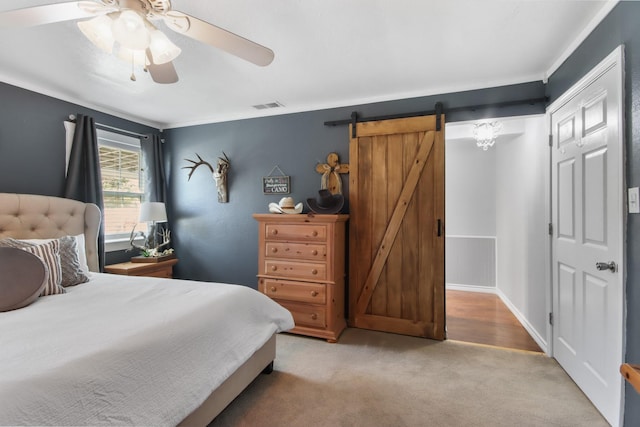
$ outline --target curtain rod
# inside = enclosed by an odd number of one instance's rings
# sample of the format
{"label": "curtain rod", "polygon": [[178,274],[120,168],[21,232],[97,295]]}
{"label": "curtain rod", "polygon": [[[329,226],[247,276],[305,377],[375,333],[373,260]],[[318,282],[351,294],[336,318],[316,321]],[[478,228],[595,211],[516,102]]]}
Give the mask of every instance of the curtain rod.
{"label": "curtain rod", "polygon": [[[127,136],[133,136],[146,139],[150,137],[147,135],[115,127],[95,122],[95,127],[101,129],[110,131]],[[75,122],[76,118],[75,115],[69,115],[69,121]]]}
{"label": "curtain rod", "polygon": [[[443,108],[443,113],[448,114],[446,113],[465,111],[475,111],[479,109],[492,108],[497,108],[510,106],[527,104],[532,105],[540,103],[546,103],[550,100],[547,96],[540,98],[536,98],[503,102],[488,104],[481,104],[477,105],[448,108]],[[437,113],[436,109],[435,110],[425,111],[373,117],[367,118],[363,118],[357,115],[357,122],[363,122],[415,117],[427,115],[433,115]],[[324,126],[333,126],[348,125],[353,123],[353,118],[341,120],[329,121],[324,122]]]}

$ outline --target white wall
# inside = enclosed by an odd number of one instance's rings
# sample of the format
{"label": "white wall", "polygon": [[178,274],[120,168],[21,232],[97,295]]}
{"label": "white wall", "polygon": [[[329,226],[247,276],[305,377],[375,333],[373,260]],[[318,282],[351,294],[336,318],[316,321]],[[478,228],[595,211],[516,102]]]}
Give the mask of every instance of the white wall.
{"label": "white wall", "polygon": [[[496,154],[495,150],[484,151],[478,148],[473,140],[469,138],[451,138],[447,136],[445,146],[445,183],[446,235],[473,236],[496,236]],[[450,130],[446,128],[445,135]]]}
{"label": "white wall", "polygon": [[546,185],[549,165],[548,154],[548,133],[545,128],[545,121],[543,116],[524,118],[524,133],[516,137],[496,142],[496,205],[497,269],[497,289],[502,298],[534,337],[539,344],[546,345],[547,308],[546,304],[547,284],[545,269],[545,260],[548,242],[546,209],[548,209]]}
{"label": "white wall", "polygon": [[484,151],[478,148],[472,138],[472,124],[448,124],[446,130],[445,157],[446,253],[445,279],[449,287],[458,287],[495,288],[496,284],[496,155],[495,150]]}
{"label": "white wall", "polygon": [[446,137],[445,150],[445,204],[446,208],[445,229],[447,238],[445,248],[445,276],[448,287],[496,288],[496,154],[494,150],[483,151],[476,146],[475,142],[471,137],[473,128],[468,124],[447,125],[445,132]]}

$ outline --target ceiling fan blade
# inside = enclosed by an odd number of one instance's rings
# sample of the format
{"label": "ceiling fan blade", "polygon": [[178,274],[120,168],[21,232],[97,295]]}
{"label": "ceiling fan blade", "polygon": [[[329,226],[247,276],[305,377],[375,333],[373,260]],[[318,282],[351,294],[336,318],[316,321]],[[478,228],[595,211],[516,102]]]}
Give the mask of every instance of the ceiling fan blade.
{"label": "ceiling fan blade", "polygon": [[260,66],[265,66],[270,64],[274,58],[274,52],[270,49],[240,36],[204,21],[177,11],[170,11],[163,15],[168,27],[177,32],[220,49]]}
{"label": "ceiling fan blade", "polygon": [[[106,13],[113,10],[113,8],[109,8],[100,3],[84,1],[75,1],[71,2],[59,3],[0,12],[0,28],[12,28],[33,26],[85,18],[90,18],[95,16],[100,13]],[[88,5],[96,5],[89,8]]]}
{"label": "ceiling fan blade", "polygon": [[161,84],[170,84],[178,82],[179,78],[175,69],[171,61],[163,64],[151,64],[147,66],[147,70],[148,70],[154,82]]}
{"label": "ceiling fan blade", "polygon": [[146,67],[154,82],[161,84],[170,84],[178,82],[179,79],[177,73],[173,64],[171,61],[161,64],[157,64],[153,63],[153,59],[151,54],[150,49],[147,48],[146,52],[147,58],[150,63]]}

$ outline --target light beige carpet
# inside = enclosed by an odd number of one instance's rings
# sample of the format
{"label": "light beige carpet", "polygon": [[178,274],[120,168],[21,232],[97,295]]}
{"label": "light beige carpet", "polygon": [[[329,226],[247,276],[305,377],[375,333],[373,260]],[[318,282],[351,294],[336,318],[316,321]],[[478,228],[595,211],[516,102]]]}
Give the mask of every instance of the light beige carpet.
{"label": "light beige carpet", "polygon": [[603,418],[554,360],[542,354],[508,350],[450,341],[443,342],[357,329],[347,329],[336,345],[317,339],[285,334],[277,336],[277,355],[274,372],[270,375],[261,375],[212,422],[210,426],[368,426],[608,426]]}

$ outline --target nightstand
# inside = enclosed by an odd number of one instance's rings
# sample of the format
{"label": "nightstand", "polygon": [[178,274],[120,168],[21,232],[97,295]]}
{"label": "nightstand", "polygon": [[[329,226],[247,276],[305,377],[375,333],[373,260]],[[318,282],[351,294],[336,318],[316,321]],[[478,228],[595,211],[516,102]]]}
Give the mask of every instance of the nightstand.
{"label": "nightstand", "polygon": [[141,263],[127,262],[105,266],[105,272],[113,274],[132,276],[142,276],[166,278],[172,278],[172,270],[174,265],[178,262],[178,258],[175,258],[155,263]]}

